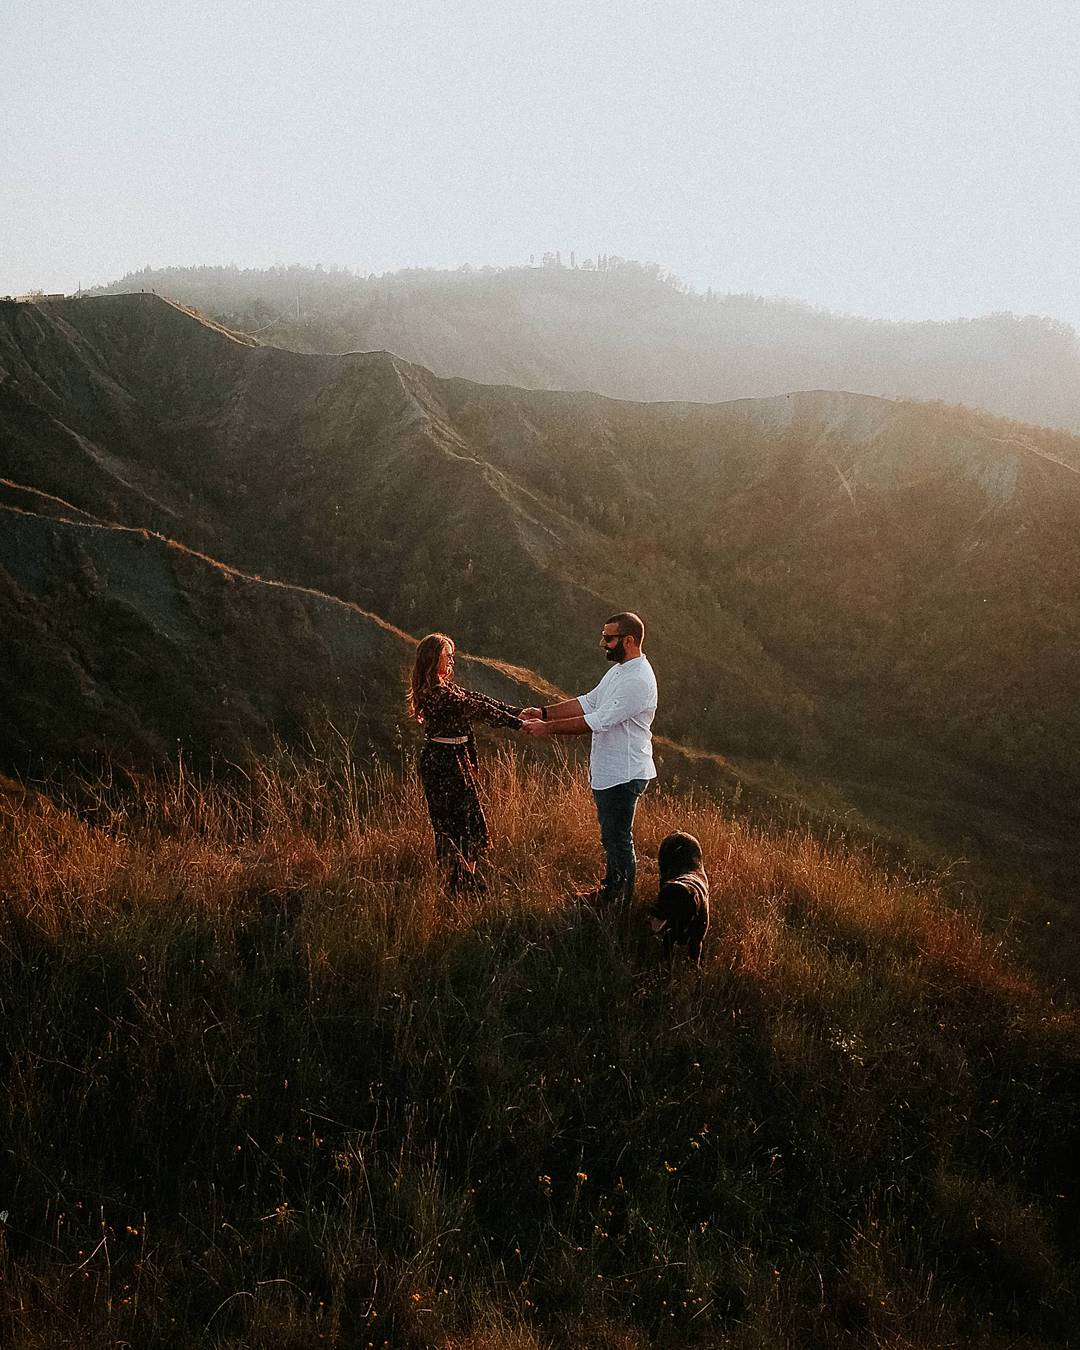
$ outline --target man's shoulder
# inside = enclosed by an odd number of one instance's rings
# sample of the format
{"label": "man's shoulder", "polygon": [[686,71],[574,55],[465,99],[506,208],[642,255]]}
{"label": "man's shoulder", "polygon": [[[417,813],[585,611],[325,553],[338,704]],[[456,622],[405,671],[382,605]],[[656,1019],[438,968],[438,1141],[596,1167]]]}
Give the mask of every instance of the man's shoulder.
{"label": "man's shoulder", "polygon": [[605,671],[598,684],[597,689],[605,688],[619,681],[623,668],[621,665],[612,665],[609,669]]}
{"label": "man's shoulder", "polygon": [[620,668],[624,671],[625,676],[655,687],[656,683],[655,672],[643,653],[640,657]]}

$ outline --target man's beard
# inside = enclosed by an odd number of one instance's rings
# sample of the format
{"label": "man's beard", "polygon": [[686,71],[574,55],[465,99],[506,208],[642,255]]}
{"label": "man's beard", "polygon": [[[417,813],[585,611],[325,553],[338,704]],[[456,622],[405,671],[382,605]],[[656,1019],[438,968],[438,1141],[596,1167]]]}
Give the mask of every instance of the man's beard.
{"label": "man's beard", "polygon": [[622,664],[625,658],[625,650],[624,641],[621,637],[619,641],[614,647],[605,647],[606,660]]}

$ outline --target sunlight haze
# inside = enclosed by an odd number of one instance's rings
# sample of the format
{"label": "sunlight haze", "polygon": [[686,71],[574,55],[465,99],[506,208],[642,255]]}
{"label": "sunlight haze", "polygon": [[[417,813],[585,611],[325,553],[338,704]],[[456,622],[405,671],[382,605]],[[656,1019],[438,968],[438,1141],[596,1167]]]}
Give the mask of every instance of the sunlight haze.
{"label": "sunlight haze", "polygon": [[0,228],[0,293],[75,291],[141,267],[225,263],[256,267],[297,262],[378,272],[412,266],[519,265],[556,248],[581,260],[602,253],[658,262],[697,288],[796,298],[835,310],[893,319],[945,318],[1010,309],[1080,323],[1080,81],[1080,9],[1070,0],[882,4],[875,0],[784,0],[773,3],[481,3],[477,0],[268,3],[119,3],[115,0],[3,0],[7,76],[0,98],[0,169],[5,187]]}

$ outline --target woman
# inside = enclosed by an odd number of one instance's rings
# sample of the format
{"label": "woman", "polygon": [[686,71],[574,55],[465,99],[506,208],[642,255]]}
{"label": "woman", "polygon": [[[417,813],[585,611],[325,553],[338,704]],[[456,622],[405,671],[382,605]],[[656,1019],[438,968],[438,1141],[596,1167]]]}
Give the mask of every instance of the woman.
{"label": "woman", "polygon": [[488,848],[488,831],[476,784],[477,755],[471,723],[478,720],[494,726],[521,727],[520,709],[460,687],[452,681],[455,645],[445,634],[433,633],[423,638],[418,645],[407,697],[409,711],[424,727],[425,737],[419,760],[419,770],[434,833],[436,857],[446,874],[451,892],[477,885],[477,865]]}

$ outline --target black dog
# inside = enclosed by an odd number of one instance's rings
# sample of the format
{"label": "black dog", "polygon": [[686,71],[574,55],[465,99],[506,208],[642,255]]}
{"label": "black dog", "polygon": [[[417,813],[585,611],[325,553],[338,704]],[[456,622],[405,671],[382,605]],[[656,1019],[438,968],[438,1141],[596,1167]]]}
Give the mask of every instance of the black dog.
{"label": "black dog", "polygon": [[666,837],[661,843],[658,854],[659,874],[659,894],[655,903],[647,907],[645,913],[654,934],[662,938],[666,956],[670,957],[674,944],[684,945],[690,958],[699,962],[702,943],[709,926],[709,880],[704,870],[701,846],[696,838],[688,833],[676,832]]}

